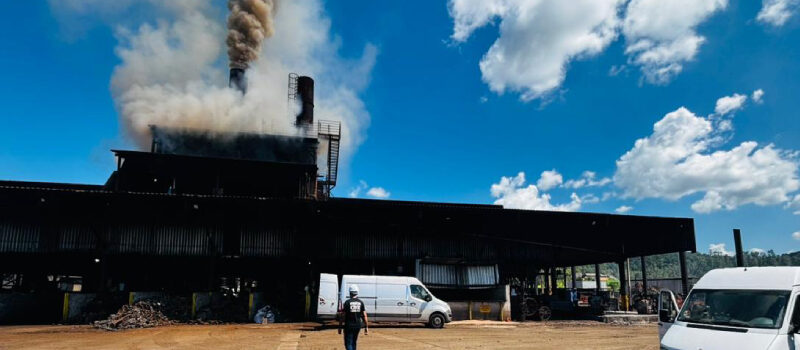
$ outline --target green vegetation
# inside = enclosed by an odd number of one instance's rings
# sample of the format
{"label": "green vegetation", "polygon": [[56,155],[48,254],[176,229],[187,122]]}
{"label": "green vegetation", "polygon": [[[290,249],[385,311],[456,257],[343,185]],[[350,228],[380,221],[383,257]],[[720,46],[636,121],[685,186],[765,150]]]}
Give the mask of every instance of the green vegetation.
{"label": "green vegetation", "polygon": [[611,290],[615,291],[619,291],[620,287],[620,281],[616,279],[610,278],[609,278],[607,282],[607,285]]}
{"label": "green vegetation", "polygon": [[[687,253],[687,266],[690,277],[699,278],[712,269],[736,266],[735,257],[722,255],[713,255],[702,253]],[[680,278],[680,269],[678,253],[646,257],[648,278]],[[800,252],[778,255],[771,250],[765,253],[745,253],[745,266],[800,266]],[[631,279],[641,279],[641,260],[637,258],[630,258],[630,265]],[[619,276],[617,263],[601,264],[601,275]],[[580,266],[576,268],[578,273],[594,273],[594,266]]]}

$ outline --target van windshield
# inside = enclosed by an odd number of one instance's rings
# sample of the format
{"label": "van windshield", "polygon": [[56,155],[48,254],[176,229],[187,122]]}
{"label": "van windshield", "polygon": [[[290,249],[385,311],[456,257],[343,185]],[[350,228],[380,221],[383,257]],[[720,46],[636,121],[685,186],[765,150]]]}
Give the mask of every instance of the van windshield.
{"label": "van windshield", "polygon": [[789,297],[789,291],[755,290],[701,290],[693,290],[684,304],[678,319],[684,322],[754,328],[765,328],[776,329],[781,327]]}

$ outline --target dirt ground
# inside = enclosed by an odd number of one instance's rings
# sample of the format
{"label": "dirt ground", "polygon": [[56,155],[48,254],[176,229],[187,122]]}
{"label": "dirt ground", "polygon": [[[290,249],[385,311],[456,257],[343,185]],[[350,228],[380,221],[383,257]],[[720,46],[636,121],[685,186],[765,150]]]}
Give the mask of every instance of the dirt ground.
{"label": "dirt ground", "polygon": [[[249,324],[229,325],[182,325],[112,332],[97,330],[87,326],[14,326],[0,327],[0,349],[244,349],[278,349],[283,350],[306,349],[322,350],[343,349],[342,338],[335,329],[320,329],[319,324],[284,324],[262,325]],[[445,329],[438,330],[425,328],[421,326],[373,326],[368,337],[362,333],[359,339],[359,349],[553,349],[658,350],[657,327],[652,325],[613,326],[595,322],[558,321],[545,323],[509,323],[478,321],[451,322]]]}

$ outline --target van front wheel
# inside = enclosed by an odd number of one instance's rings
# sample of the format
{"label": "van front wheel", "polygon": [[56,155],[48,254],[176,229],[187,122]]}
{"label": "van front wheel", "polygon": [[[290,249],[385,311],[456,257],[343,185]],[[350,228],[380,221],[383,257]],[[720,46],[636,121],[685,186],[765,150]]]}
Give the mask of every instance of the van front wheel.
{"label": "van front wheel", "polygon": [[438,313],[436,313],[432,315],[431,314],[428,325],[432,328],[438,329],[443,328],[446,321],[443,315]]}

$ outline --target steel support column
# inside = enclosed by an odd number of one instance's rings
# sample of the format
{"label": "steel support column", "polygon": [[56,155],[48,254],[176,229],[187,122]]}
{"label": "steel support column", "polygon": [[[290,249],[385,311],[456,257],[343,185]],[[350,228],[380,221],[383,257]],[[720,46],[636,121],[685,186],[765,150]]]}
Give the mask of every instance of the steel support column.
{"label": "steel support column", "polygon": [[739,229],[733,229],[734,239],[735,243],[735,247],[736,259],[737,267],[744,267],[745,265],[743,250],[741,237],[741,233]]}
{"label": "steel support column", "polygon": [[600,266],[599,264],[595,264],[595,270],[596,290],[596,294],[600,294],[601,284],[600,270]]}
{"label": "steel support column", "polygon": [[570,288],[575,289],[576,281],[576,275],[575,266],[571,266],[570,268],[571,276],[571,283]]}
{"label": "steel support column", "polygon": [[689,289],[688,282],[688,273],[686,259],[686,253],[683,251],[679,251],[679,259],[681,276],[683,297],[687,297]]}
{"label": "steel support column", "polygon": [[623,259],[618,262],[619,275],[620,279],[620,300],[619,307],[621,311],[628,311],[629,302],[629,298],[630,294],[628,289],[627,278],[626,260]]}
{"label": "steel support column", "polygon": [[647,275],[646,262],[646,258],[645,256],[641,256],[641,265],[642,281],[642,285],[643,295],[647,296],[647,289],[648,291],[647,282]]}
{"label": "steel support column", "polygon": [[544,284],[544,295],[550,295],[551,280],[552,272],[552,268],[547,268],[548,269],[545,269],[544,279],[545,277]]}

